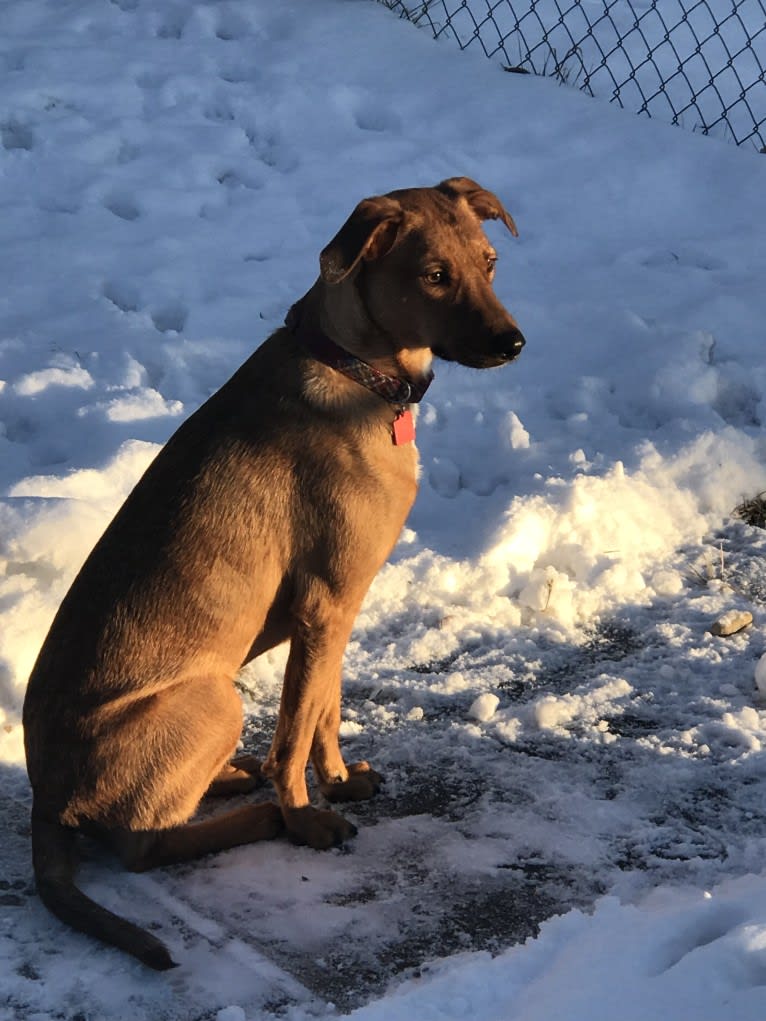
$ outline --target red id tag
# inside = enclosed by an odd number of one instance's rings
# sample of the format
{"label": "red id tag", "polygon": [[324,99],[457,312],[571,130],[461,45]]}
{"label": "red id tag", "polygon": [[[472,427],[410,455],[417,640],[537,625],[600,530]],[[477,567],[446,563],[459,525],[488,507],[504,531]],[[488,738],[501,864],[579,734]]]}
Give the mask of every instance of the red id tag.
{"label": "red id tag", "polygon": [[408,408],[399,413],[393,423],[393,441],[394,445],[404,445],[415,440],[415,426],[412,414]]}

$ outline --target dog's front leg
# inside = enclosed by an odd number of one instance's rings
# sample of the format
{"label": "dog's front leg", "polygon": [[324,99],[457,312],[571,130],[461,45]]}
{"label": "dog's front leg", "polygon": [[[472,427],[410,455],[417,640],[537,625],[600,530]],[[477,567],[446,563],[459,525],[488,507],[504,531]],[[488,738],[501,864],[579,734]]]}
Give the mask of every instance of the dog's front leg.
{"label": "dog's front leg", "polygon": [[[301,600],[300,610],[294,610],[296,620],[286,670],[277,725],[271,748],[263,767],[263,773],[273,781],[278,794],[287,831],[293,841],[319,849],[337,845],[355,834],[355,827],[336,812],[313,808],[309,802],[306,778],[306,769],[320,721],[335,728],[334,742],[337,749],[340,679],[343,654],[356,614],[358,603],[339,605],[328,596],[320,597],[323,587],[314,585],[313,598]],[[336,772],[342,769],[341,780],[349,779],[338,748],[332,767]]]}

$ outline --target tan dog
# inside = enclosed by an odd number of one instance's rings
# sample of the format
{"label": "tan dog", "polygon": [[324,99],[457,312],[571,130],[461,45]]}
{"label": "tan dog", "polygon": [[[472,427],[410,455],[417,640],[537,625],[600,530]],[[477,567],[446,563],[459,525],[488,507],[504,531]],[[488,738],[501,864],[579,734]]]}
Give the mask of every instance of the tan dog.
{"label": "tan dog", "polygon": [[[496,197],[467,178],[453,178],[433,188],[403,190],[363,200],[320,256],[321,275],[287,320],[173,436],[145,473],[86,561],[58,611],[30,678],[24,709],[26,756],[33,791],[32,832],[34,868],[39,894],[52,913],[75,928],[123,949],[157,970],[174,965],[162,942],[84,896],[74,884],[77,830],[106,838],[130,869],[142,870],[277,835],[283,828],[294,841],[319,849],[335,845],[356,832],[340,814],[310,806],[305,771],[310,758],[321,791],[330,802],[369,798],[382,780],[366,763],[345,764],[339,746],[342,656],[358,610],[373,578],[390,553],[416,495],[417,458],[409,409],[429,384],[432,355],[478,368],[502,365],[519,355],[524,338],[491,289],[496,257],[479,221],[500,218],[515,235],[515,225]],[[231,759],[241,733],[242,707],[232,681],[243,662],[289,639],[290,646],[276,731],[265,763]],[[272,779],[280,802],[246,805],[206,821],[188,823],[206,792],[250,791],[262,776]]]}

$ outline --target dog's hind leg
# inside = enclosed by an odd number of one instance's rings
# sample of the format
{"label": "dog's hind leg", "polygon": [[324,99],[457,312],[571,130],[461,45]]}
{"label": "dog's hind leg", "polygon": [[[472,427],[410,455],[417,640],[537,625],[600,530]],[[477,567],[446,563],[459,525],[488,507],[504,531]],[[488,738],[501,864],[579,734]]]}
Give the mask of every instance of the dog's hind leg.
{"label": "dog's hind leg", "polygon": [[348,764],[346,768],[347,776],[345,780],[341,777],[326,779],[320,779],[319,786],[322,793],[330,802],[350,802],[367,800],[375,796],[379,792],[385,778],[365,761]]}
{"label": "dog's hind leg", "polygon": [[140,832],[120,831],[110,835],[127,869],[138,872],[161,866],[183,862],[241,845],[274,838],[284,831],[284,824],[279,806],[270,802],[244,806],[207,820],[189,823],[167,829]]}
{"label": "dog's hind leg", "polygon": [[[285,829],[279,807],[274,803],[249,804],[202,821],[189,821],[206,791],[230,784],[250,789],[262,779],[256,759],[249,757],[238,760],[229,758],[239,736],[242,719],[241,700],[228,679],[201,676],[164,692],[164,697],[149,704],[132,718],[123,718],[122,749],[137,745],[145,733],[152,733],[155,753],[133,763],[134,787],[143,793],[123,801],[122,824],[108,826],[108,834],[128,869],[138,871],[189,860],[236,846],[275,837]],[[112,768],[117,777],[126,765],[113,758]]]}
{"label": "dog's hind leg", "polygon": [[378,793],[384,778],[364,761],[350,764],[345,764],[339,745],[341,684],[339,678],[332,704],[319,717],[315,731],[311,753],[312,764],[322,793],[330,802],[357,801],[366,800]]}
{"label": "dog's hind leg", "polygon": [[268,782],[262,773],[262,761],[251,755],[242,755],[234,758],[222,768],[214,778],[206,792],[206,797],[224,797],[239,794],[249,793]]}

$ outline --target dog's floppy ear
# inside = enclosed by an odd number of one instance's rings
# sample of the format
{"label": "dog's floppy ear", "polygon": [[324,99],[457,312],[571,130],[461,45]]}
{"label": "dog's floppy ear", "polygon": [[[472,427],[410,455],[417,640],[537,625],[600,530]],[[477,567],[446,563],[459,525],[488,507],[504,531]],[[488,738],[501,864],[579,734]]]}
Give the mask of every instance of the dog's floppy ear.
{"label": "dog's floppy ear", "polygon": [[495,194],[481,187],[478,183],[467,177],[455,177],[443,181],[437,186],[438,190],[453,198],[463,197],[477,217],[482,220],[497,219],[501,220],[515,237],[518,237],[518,231],[512,218]]}
{"label": "dog's floppy ear", "polygon": [[339,283],[347,277],[362,259],[369,260],[377,259],[388,253],[394,244],[405,213],[399,202],[387,196],[375,196],[361,201],[336,235],[320,253],[320,269],[323,280],[332,284]]}

